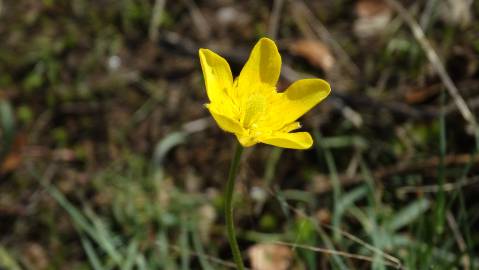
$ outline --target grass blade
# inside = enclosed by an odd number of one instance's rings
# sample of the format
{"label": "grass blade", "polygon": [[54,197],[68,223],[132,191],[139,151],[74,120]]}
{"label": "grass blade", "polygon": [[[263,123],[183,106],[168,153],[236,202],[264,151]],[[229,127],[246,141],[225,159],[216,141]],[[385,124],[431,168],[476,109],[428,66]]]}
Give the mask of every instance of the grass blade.
{"label": "grass blade", "polygon": [[91,243],[84,235],[80,235],[80,239],[83,247],[86,253],[88,259],[93,269],[98,270],[103,270],[107,269],[101,264],[99,257],[96,252]]}
{"label": "grass blade", "polygon": [[410,204],[398,212],[385,226],[392,232],[410,224],[419,217],[429,208],[430,204],[428,200],[424,198],[422,198]]}

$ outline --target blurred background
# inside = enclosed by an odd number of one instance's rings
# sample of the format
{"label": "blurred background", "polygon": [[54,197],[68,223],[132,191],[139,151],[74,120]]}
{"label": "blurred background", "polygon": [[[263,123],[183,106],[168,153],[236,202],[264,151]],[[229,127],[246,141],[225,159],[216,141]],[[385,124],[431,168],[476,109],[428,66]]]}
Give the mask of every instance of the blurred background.
{"label": "blurred background", "polygon": [[305,130],[314,134],[315,146],[304,152],[259,145],[246,150],[237,187],[236,221],[240,247],[249,268],[262,270],[303,269],[477,269],[479,265],[479,155],[479,131],[476,120],[479,109],[479,2],[470,0],[426,0],[416,1],[380,0],[272,0],[268,1],[198,0],[71,0],[0,0],[0,269],[234,269],[225,234],[223,210],[223,191],[235,138],[219,129],[203,106],[207,101],[197,50],[206,47],[225,57],[237,76],[255,42],[264,35],[276,40],[284,63],[278,87],[280,91],[299,78],[316,77],[326,79],[332,86],[331,96],[301,119]]}

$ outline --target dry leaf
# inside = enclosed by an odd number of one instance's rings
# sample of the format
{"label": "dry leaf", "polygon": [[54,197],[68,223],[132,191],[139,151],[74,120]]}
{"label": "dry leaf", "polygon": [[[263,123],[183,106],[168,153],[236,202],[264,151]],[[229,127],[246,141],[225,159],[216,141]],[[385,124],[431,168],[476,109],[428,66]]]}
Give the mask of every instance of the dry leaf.
{"label": "dry leaf", "polygon": [[15,138],[12,146],[10,151],[5,157],[3,160],[4,161],[0,160],[1,164],[0,169],[0,175],[2,174],[6,174],[15,170],[20,166],[22,159],[21,151],[26,144],[26,138],[23,134],[18,134]]}
{"label": "dry leaf", "polygon": [[406,103],[411,104],[415,104],[422,103],[435,96],[439,93],[440,89],[441,88],[436,85],[431,85],[433,86],[413,88],[407,89],[407,90],[404,96]]}
{"label": "dry leaf", "polygon": [[315,193],[323,193],[328,190],[329,190],[330,186],[330,182],[329,178],[323,175],[317,175],[313,177],[312,188],[313,189]]}
{"label": "dry leaf", "polygon": [[389,6],[383,1],[381,0],[360,0],[356,2],[355,10],[358,17],[364,18],[368,17],[369,18],[377,16],[386,12],[389,12],[390,10]]}
{"label": "dry leaf", "polygon": [[41,270],[43,269],[47,269],[49,264],[49,260],[45,250],[40,244],[33,242],[26,244],[24,251],[23,256],[28,267],[26,268],[33,269],[37,269]]}
{"label": "dry leaf", "polygon": [[256,244],[248,249],[248,255],[250,259],[251,263],[252,269],[257,270],[284,270],[288,269],[292,264],[293,255],[292,251],[288,247],[280,245],[270,244]]}
{"label": "dry leaf", "polygon": [[324,208],[321,209],[320,209],[316,212],[316,216],[320,223],[325,224],[325,223],[327,224],[331,223],[331,213],[328,209]]}
{"label": "dry leaf", "polygon": [[450,0],[446,1],[442,1],[441,4],[440,14],[442,19],[447,22],[464,27],[464,28],[470,25],[473,20],[472,11],[472,5],[474,1],[468,0]]}
{"label": "dry leaf", "polygon": [[361,0],[356,2],[355,11],[358,17],[354,23],[354,31],[358,37],[366,38],[371,37],[379,34],[385,30],[388,24],[392,17],[392,10],[384,1],[380,0]]}
{"label": "dry leaf", "polygon": [[292,43],[289,48],[292,54],[305,58],[309,63],[326,71],[330,71],[335,64],[336,60],[329,49],[325,44],[318,40],[299,40]]}
{"label": "dry leaf", "polygon": [[69,162],[73,161],[76,159],[76,155],[74,150],[66,148],[61,148],[53,151],[52,155],[53,155],[54,160]]}

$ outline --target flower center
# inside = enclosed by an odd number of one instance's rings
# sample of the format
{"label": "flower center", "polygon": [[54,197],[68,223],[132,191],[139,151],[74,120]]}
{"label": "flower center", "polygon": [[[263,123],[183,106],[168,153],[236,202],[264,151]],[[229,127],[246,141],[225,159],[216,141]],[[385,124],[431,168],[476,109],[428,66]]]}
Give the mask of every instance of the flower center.
{"label": "flower center", "polygon": [[241,124],[247,129],[253,129],[257,128],[255,123],[263,116],[265,111],[266,111],[268,102],[265,96],[260,94],[255,94],[248,97],[244,105],[244,110],[242,111]]}

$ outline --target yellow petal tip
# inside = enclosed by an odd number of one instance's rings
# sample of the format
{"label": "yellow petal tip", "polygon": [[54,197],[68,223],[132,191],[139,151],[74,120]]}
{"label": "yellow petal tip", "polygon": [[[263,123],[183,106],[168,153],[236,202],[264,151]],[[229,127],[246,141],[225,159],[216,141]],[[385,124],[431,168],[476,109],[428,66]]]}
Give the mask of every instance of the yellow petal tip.
{"label": "yellow petal tip", "polygon": [[261,38],[260,38],[258,42],[268,42],[275,43],[273,40],[267,37],[263,37]]}

